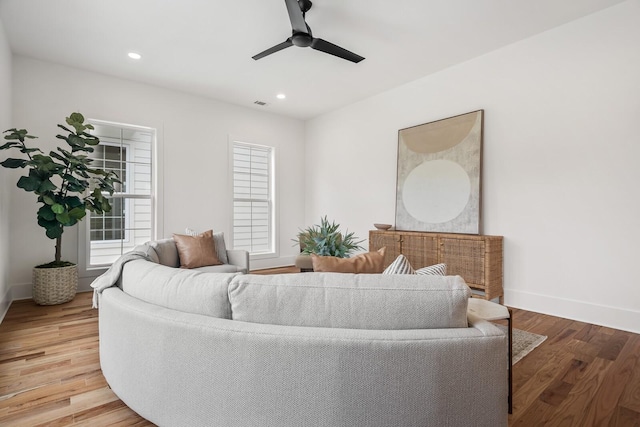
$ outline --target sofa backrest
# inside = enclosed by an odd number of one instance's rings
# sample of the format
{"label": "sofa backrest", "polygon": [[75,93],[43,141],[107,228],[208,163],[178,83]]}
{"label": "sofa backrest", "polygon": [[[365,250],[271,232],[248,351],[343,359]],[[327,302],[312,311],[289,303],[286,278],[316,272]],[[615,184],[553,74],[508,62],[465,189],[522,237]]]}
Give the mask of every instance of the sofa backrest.
{"label": "sofa backrest", "polygon": [[124,292],[134,297],[147,302],[168,308],[185,312],[227,319],[232,319],[228,297],[228,287],[231,281],[238,273],[211,273],[198,270],[180,269],[169,267],[144,260],[135,260],[124,265],[120,281],[120,286]]}
{"label": "sofa backrest", "polygon": [[470,289],[460,276],[384,275],[373,274],[301,273],[277,275],[243,275],[234,277],[229,286],[229,298],[231,306],[232,319],[249,322],[293,326],[302,326],[359,329],[402,329],[457,328],[468,326],[466,313]]}

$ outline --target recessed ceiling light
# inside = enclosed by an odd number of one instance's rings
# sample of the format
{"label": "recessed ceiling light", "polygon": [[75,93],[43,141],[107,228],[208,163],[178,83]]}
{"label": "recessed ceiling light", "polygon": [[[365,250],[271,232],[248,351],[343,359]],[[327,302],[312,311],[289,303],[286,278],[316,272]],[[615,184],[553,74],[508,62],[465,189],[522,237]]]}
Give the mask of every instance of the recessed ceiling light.
{"label": "recessed ceiling light", "polygon": [[285,99],[286,97],[286,95],[282,93],[278,94],[276,97],[279,99]]}
{"label": "recessed ceiling light", "polygon": [[141,59],[141,55],[137,53],[133,52],[129,52],[128,55],[131,59],[137,59],[135,60]]}

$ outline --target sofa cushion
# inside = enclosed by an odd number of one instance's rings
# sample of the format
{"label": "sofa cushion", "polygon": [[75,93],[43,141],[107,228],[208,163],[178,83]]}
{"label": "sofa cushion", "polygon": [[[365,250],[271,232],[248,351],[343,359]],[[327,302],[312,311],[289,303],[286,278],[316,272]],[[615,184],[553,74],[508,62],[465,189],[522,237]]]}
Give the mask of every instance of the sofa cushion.
{"label": "sofa cushion", "polygon": [[407,274],[430,275],[439,275],[446,276],[447,265],[443,263],[433,265],[414,270],[409,261],[403,254],[400,254],[383,272],[382,274]]}
{"label": "sofa cushion", "polygon": [[147,242],[150,247],[154,249],[158,257],[160,264],[165,266],[172,267],[176,268],[180,266],[180,262],[176,245],[174,240],[170,238],[164,239]]}
{"label": "sofa cushion", "polygon": [[330,272],[353,273],[370,273],[368,274],[381,273],[384,269],[384,255],[386,248],[384,247],[375,252],[368,252],[360,254],[350,258],[341,258],[330,256],[319,256],[315,254],[311,254],[313,269],[316,272]]}
{"label": "sofa cushion", "polygon": [[248,322],[294,326],[304,326],[361,329],[410,329],[467,327],[466,311],[470,290],[462,278],[457,276],[381,275],[365,275],[330,273],[299,273],[282,275],[240,275],[235,277],[228,287],[233,319]]}
{"label": "sofa cushion", "polygon": [[383,272],[382,274],[416,274],[415,270],[414,270],[409,261],[403,254],[400,254]]}
{"label": "sofa cushion", "polygon": [[227,264],[229,263],[227,255],[226,246],[224,238],[224,232],[214,232],[213,234],[214,244],[218,258],[222,264]]}
{"label": "sofa cushion", "polygon": [[213,238],[213,231],[209,230],[195,236],[175,234],[173,236],[178,252],[181,268],[194,268],[222,264],[217,256]]}
{"label": "sofa cushion", "polygon": [[144,260],[135,260],[124,265],[120,287],[128,294],[141,300],[175,310],[221,318],[230,319],[230,307],[228,299],[228,285],[237,273],[212,273],[195,270],[180,269],[169,267]]}
{"label": "sofa cushion", "polygon": [[442,263],[424,267],[414,271],[419,275],[440,275],[445,276],[447,273],[447,264]]}

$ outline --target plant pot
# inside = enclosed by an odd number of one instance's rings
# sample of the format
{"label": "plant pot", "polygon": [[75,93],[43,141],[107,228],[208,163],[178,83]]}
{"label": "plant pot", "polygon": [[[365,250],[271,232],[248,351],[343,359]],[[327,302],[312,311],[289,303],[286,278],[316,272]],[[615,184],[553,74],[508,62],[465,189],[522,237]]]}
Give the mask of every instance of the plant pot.
{"label": "plant pot", "polygon": [[78,272],[76,264],[71,266],[52,268],[33,268],[33,281],[32,292],[34,302],[39,305],[55,305],[65,303],[73,300],[76,294],[78,282]]}

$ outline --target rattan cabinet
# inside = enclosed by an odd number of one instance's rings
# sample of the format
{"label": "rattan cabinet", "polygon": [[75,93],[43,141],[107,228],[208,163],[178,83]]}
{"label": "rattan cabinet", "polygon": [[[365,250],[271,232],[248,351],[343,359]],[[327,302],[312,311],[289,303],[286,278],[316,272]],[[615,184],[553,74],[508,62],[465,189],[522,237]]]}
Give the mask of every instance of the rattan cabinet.
{"label": "rattan cabinet", "polygon": [[480,296],[490,300],[497,298],[503,304],[503,236],[495,236],[422,232],[404,231],[388,231],[370,230],[369,235],[369,250],[374,251],[386,246],[385,259],[385,268],[400,254],[404,254],[415,269],[439,263],[447,263],[447,275],[460,275],[473,290],[481,291],[480,295],[474,292],[474,296]]}

